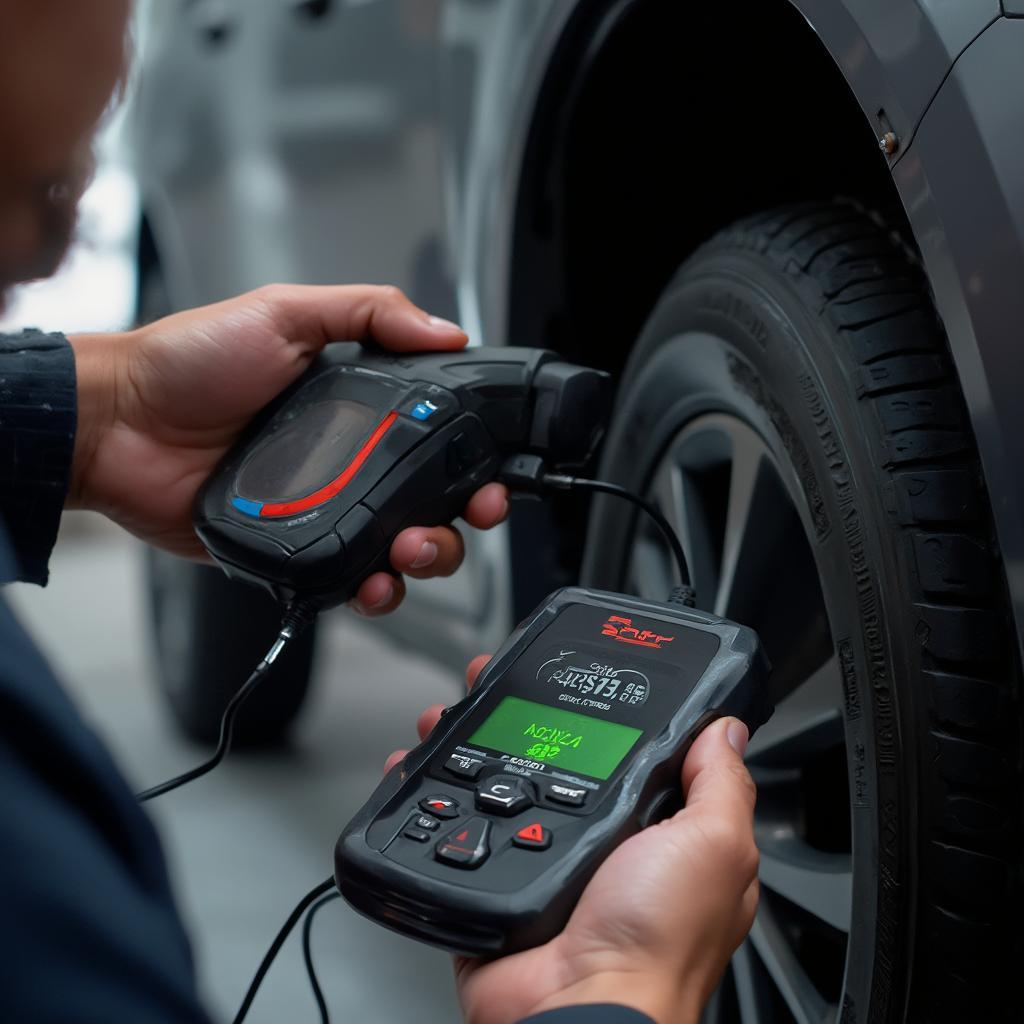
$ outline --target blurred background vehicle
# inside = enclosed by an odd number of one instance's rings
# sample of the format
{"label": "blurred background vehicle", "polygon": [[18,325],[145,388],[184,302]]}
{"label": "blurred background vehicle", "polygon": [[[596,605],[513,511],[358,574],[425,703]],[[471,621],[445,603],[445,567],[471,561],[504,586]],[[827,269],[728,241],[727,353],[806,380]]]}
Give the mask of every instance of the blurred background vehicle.
{"label": "blurred background vehicle", "polygon": [[[681,528],[702,604],[756,627],[774,661],[777,716],[749,751],[759,781],[763,898],[757,922],[708,1012],[709,1021],[1019,1019],[1024,1007],[1008,967],[1020,953],[1021,796],[1020,629],[1024,613],[1021,372],[1019,326],[1024,320],[1023,7],[1020,0],[745,0],[727,5],[601,0],[168,0],[152,5],[131,129],[139,191],[138,316],[145,319],[278,280],[393,282],[431,312],[460,321],[476,344],[537,344],[615,372],[620,390],[601,472],[656,498]],[[660,596],[669,582],[669,557],[627,510],[595,505],[584,544],[586,506],[570,501],[516,507],[508,529],[470,538],[466,567],[450,581],[411,587],[405,607],[377,627],[453,666],[497,644],[514,620],[554,586],[577,579]],[[167,702],[187,735],[209,740],[224,702],[262,652],[274,615],[262,595],[230,586],[216,572],[153,555],[149,564],[152,621]],[[313,639],[248,708],[243,734],[252,744],[278,739],[303,704]]]}

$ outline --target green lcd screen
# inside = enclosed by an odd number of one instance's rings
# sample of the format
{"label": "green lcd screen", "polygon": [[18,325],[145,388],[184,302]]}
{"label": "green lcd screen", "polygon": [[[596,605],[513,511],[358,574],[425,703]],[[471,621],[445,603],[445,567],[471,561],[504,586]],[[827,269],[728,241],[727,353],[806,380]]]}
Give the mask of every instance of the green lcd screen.
{"label": "green lcd screen", "polygon": [[549,764],[556,767],[607,780],[640,736],[643,730],[601,720],[588,716],[514,697],[505,697],[474,733],[469,738],[469,742],[516,756]]}

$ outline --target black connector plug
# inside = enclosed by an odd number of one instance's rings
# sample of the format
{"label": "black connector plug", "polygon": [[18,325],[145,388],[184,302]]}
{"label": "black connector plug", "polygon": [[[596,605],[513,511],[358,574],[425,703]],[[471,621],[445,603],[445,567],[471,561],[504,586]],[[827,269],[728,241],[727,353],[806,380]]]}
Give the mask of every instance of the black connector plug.
{"label": "black connector plug", "polygon": [[497,479],[518,495],[539,498],[545,493],[546,487],[547,466],[543,458],[537,455],[519,454],[507,458],[498,472]]}

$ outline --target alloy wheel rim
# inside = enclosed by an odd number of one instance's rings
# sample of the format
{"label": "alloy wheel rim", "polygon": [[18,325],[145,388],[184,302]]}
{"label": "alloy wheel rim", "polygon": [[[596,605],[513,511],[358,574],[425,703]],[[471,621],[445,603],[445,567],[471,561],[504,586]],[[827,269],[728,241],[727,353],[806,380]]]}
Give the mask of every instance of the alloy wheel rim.
{"label": "alloy wheel rim", "polygon": [[[805,1024],[835,1020],[841,1000],[852,911],[854,852],[843,719],[841,674],[804,518],[794,496],[801,493],[791,469],[779,461],[762,437],[740,418],[728,413],[708,413],[689,422],[674,435],[653,470],[647,492],[679,532],[689,563],[698,606],[757,629],[775,668],[770,685],[776,709],[775,717],[751,740],[746,759],[760,790],[754,828],[761,855],[761,903],[750,936],[741,946],[705,1015],[707,1022],[754,1024],[793,1020]],[[678,578],[664,543],[653,528],[639,520],[627,576],[631,591],[662,601]]]}

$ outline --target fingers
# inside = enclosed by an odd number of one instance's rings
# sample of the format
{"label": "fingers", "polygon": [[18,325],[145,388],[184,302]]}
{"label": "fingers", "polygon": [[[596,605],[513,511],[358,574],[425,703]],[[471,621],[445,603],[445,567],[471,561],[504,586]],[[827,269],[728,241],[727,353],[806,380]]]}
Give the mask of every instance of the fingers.
{"label": "fingers", "polygon": [[405,595],[405,586],[401,578],[383,572],[370,575],[360,586],[355,597],[349,603],[352,608],[359,613],[369,617],[386,614],[398,607]]}
{"label": "fingers", "polygon": [[753,833],[753,814],[756,797],[755,785],[742,759],[748,733],[745,725],[736,718],[725,718],[710,724],[696,740],[686,758],[683,769],[683,786],[687,805],[673,818],[673,824],[699,825],[701,835],[714,845],[723,868],[729,868],[744,887],[757,875],[758,855]]}
{"label": "fingers", "polygon": [[492,656],[488,654],[476,656],[469,664],[466,671],[466,676],[467,688],[472,688],[479,674],[490,660]]}
{"label": "fingers", "polygon": [[753,812],[755,794],[754,784],[742,760],[742,755],[746,748],[748,731],[744,723],[734,718],[722,718],[707,726],[694,742],[684,762],[682,783],[687,806],[692,807],[722,799],[737,805],[748,814]]}
{"label": "fingers", "polygon": [[[419,579],[450,575],[458,569],[464,557],[465,548],[462,536],[455,527],[412,527],[397,535],[391,549],[391,562],[395,570]],[[464,514],[466,521],[475,528],[486,529],[493,527],[504,519],[508,510],[508,493],[503,485],[491,482],[476,492],[467,505]]]}
{"label": "fingers", "polygon": [[466,506],[463,516],[468,524],[478,529],[489,529],[506,519],[509,506],[508,489],[500,483],[493,482],[483,486],[472,497]]}
{"label": "fingers", "polygon": [[[420,741],[424,740],[440,719],[442,712],[446,709],[444,704],[435,704],[424,710],[417,719],[416,728]],[[408,754],[408,750],[401,749],[394,752],[386,759],[384,767],[385,774]]]}
{"label": "fingers", "polygon": [[398,352],[460,349],[466,344],[467,336],[458,325],[429,314],[412,303],[401,290],[391,286],[357,285],[330,286],[288,285],[271,285],[260,291],[281,332],[288,336],[304,335],[318,348],[330,341],[370,339],[385,347]]}
{"label": "fingers", "polygon": [[[417,731],[421,740],[425,738],[435,726],[445,708],[443,704],[436,704],[429,707],[422,712],[417,721]],[[491,659],[491,655],[484,655],[476,656],[469,664],[466,673],[467,688],[471,688],[480,672]]]}
{"label": "fingers", "polygon": [[[424,740],[437,724],[446,706],[442,704],[436,704],[430,706],[423,711],[417,719],[416,728],[420,741]],[[466,674],[467,687],[471,687],[479,673],[490,659],[491,655],[482,655],[473,659],[468,666]]]}
{"label": "fingers", "polygon": [[441,704],[436,704],[430,706],[421,713],[417,720],[416,727],[418,735],[422,742],[436,725],[445,709],[445,705]]}
{"label": "fingers", "polygon": [[[419,716],[416,723],[416,728],[418,736],[421,741],[425,739],[437,724],[447,706],[439,703],[429,706]],[[472,685],[480,671],[490,659],[491,655],[482,655],[472,660],[466,672],[468,686]],[[391,754],[385,763],[385,773],[409,752],[401,749]]]}
{"label": "fingers", "polygon": [[464,544],[461,534],[453,527],[414,527],[405,530],[396,537],[391,549],[391,563],[396,570],[419,579],[440,576],[448,576],[455,572],[464,557]]}

